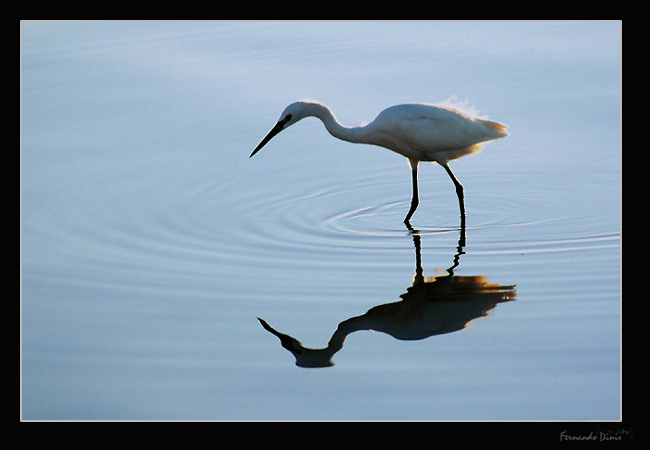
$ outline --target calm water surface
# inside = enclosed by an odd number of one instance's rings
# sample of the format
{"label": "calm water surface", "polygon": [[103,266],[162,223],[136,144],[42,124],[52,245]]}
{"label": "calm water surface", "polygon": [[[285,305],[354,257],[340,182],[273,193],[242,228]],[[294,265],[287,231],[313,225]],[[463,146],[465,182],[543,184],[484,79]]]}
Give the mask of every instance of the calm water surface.
{"label": "calm water surface", "polygon": [[[21,24],[21,109],[22,417],[28,419],[620,419],[621,347],[621,109],[621,28],[619,23],[398,23],[52,23]],[[486,145],[481,153],[451,163],[466,192],[467,226],[461,231],[454,187],[441,167],[427,163],[420,171],[420,205],[410,231],[401,223],[410,203],[410,172],[405,158],[384,149],[345,143],[330,137],[317,119],[307,119],[276,138],[253,159],[247,157],[289,102],[308,97],[329,105],[344,125],[369,122],[385,107],[402,102],[441,102],[451,97],[510,127],[511,137]],[[318,369],[296,367],[301,365],[336,365]]]}

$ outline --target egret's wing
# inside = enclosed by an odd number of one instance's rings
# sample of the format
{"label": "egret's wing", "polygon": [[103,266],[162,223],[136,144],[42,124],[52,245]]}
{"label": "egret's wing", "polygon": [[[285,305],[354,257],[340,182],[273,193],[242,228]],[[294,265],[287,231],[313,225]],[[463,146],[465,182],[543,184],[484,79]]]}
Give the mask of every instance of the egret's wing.
{"label": "egret's wing", "polygon": [[464,148],[486,141],[507,135],[506,127],[498,123],[471,117],[453,109],[429,105],[409,104],[388,108],[378,117],[384,125],[392,128],[391,132],[398,136],[401,141],[415,148],[425,151],[439,151]]}

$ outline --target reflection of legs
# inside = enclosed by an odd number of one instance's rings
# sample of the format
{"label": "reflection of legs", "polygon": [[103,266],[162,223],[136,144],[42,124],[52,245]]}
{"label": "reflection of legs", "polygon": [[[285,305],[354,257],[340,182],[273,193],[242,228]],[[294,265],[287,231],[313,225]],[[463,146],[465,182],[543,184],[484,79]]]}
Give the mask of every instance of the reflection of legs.
{"label": "reflection of legs", "polygon": [[418,165],[419,162],[414,160],[408,159],[412,169],[412,177],[413,191],[410,209],[405,219],[404,218],[404,223],[408,225],[410,224],[410,219],[417,208],[419,204],[418,187],[417,175]]}
{"label": "reflection of legs", "polygon": [[407,228],[412,236],[415,248],[416,258],[416,262],[415,275],[413,283],[415,285],[424,282],[423,273],[421,254],[421,240],[420,231],[415,229],[411,226],[410,222],[405,222]]}
{"label": "reflection of legs", "polygon": [[443,164],[443,166],[454,183],[459,202],[461,217],[464,226],[465,211],[464,204],[464,192],[463,187],[460,183],[456,178],[447,164]]}

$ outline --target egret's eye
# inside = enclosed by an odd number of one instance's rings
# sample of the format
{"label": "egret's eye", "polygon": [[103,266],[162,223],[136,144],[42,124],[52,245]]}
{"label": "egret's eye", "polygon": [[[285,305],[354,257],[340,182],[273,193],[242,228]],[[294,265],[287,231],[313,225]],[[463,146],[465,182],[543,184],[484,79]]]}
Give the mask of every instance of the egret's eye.
{"label": "egret's eye", "polygon": [[284,118],[283,122],[286,123],[291,120],[292,115],[290,114],[289,114]]}

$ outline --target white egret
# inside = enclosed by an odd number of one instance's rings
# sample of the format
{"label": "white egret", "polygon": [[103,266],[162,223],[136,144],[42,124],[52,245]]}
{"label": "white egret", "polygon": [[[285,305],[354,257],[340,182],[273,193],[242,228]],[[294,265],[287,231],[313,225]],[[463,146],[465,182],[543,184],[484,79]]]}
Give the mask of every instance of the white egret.
{"label": "white egret", "polygon": [[381,112],[374,121],[364,126],[354,127],[344,127],[336,119],[328,107],[317,102],[305,101],[298,101],[285,108],[279,120],[250,155],[251,158],[278,133],[302,119],[311,116],[319,118],[332,136],[353,143],[372,144],[387,148],[408,158],[412,171],[412,183],[413,189],[411,207],[404,221],[408,225],[419,203],[417,175],[419,161],[429,161],[436,162],[444,168],[455,185],[460,207],[461,219],[465,217],[463,188],[448,166],[448,162],[466,155],[478,152],[484,142],[504,137],[508,135],[505,125],[499,123],[470,116],[450,107],[421,104],[403,104],[390,107]]}

